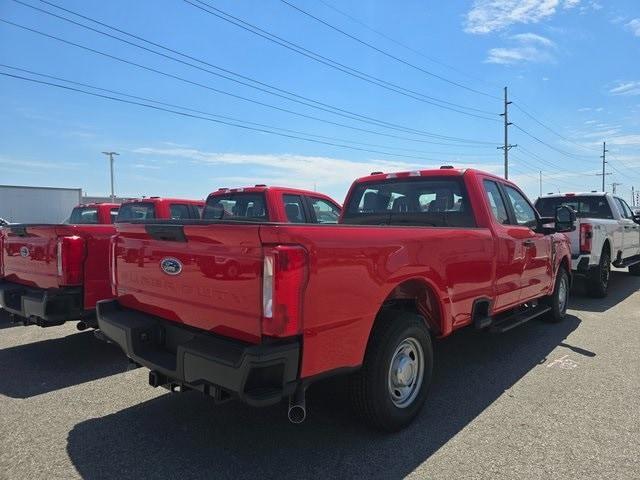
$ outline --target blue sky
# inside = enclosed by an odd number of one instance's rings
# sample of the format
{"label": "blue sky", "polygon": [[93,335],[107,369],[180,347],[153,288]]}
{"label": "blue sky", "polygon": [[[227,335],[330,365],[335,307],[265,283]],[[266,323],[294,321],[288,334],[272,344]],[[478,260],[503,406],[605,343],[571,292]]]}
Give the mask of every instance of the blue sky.
{"label": "blue sky", "polygon": [[[534,198],[538,195],[538,172],[542,170],[544,192],[598,189],[602,140],[607,140],[610,162],[607,189],[617,181],[619,193],[629,200],[631,187],[640,188],[640,3],[635,0],[618,1],[568,0],[385,1],[287,0],[291,4],[384,52],[377,51],[323,24],[279,0],[246,1],[206,0],[209,5],[317,54],[386,83],[386,89],[313,60],[228,23],[181,0],[91,2],[75,0],[1,0],[0,18],[146,67],[138,67],[0,22],[0,72],[69,85],[5,67],[19,68],[176,106],[169,109],[210,119],[205,120],[106,99],[0,75],[0,184],[82,187],[91,196],[109,193],[108,163],[100,151],[117,150],[116,193],[125,196],[154,195],[202,197],[219,187],[266,183],[318,189],[342,200],[352,180],[373,170],[394,171],[445,165],[472,166],[502,174],[502,151],[495,147],[503,141],[501,87],[508,86],[512,99],[510,141],[519,145],[511,151],[511,176]],[[69,13],[77,13],[192,57],[168,54],[201,68],[194,68],[29,8],[25,3],[124,38],[132,39]],[[240,80],[273,93],[291,92],[307,106],[215,75],[220,68],[252,80]],[[260,132],[212,122],[211,114],[230,117]],[[309,107],[309,101],[325,104],[325,110]],[[316,144],[290,135],[327,142]],[[138,40],[134,42],[161,51]]]}

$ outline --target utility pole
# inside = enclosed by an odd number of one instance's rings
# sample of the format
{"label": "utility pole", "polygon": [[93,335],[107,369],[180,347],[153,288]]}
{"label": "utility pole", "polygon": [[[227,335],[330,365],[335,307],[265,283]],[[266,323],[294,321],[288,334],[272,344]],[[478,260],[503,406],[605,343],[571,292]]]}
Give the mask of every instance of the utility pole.
{"label": "utility pole", "polygon": [[508,107],[512,102],[508,101],[508,93],[506,85],[504,88],[504,112],[499,116],[503,116],[504,120],[504,146],[498,147],[496,148],[504,150],[504,173],[505,179],[508,179],[508,165],[509,167],[508,153],[510,149],[518,146],[509,144],[508,139],[508,127],[513,124],[508,121]]}
{"label": "utility pole", "polygon": [[541,198],[542,194],[542,172],[540,169],[539,174],[539,195]]}
{"label": "utility pole", "polygon": [[118,156],[120,154],[119,153],[111,151],[112,152],[101,152],[104,154],[108,156],[110,161],[110,169],[111,191],[111,201],[113,202],[115,201],[114,186],[114,161],[113,157],[114,155]]}
{"label": "utility pole", "polygon": [[603,153],[600,158],[602,158],[602,191],[604,192],[606,191],[605,187],[606,169],[606,154],[608,151],[606,148],[606,142],[603,142]]}
{"label": "utility pole", "polygon": [[636,206],[636,202],[635,189],[633,185],[631,188],[631,196],[632,206],[634,207]]}
{"label": "utility pole", "polygon": [[616,193],[616,187],[624,184],[617,182],[612,182],[612,194],[615,195]]}

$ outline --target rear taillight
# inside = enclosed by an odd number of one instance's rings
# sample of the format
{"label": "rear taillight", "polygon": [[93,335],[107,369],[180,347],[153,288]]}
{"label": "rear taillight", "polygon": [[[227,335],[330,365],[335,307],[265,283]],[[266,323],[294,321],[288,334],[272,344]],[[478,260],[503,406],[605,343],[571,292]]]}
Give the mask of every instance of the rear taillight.
{"label": "rear taillight", "polygon": [[283,337],[302,334],[302,300],[303,292],[307,279],[307,257],[305,249],[298,246],[278,246],[264,249],[263,280],[263,301],[262,334],[268,336]]}
{"label": "rear taillight", "polygon": [[69,236],[59,238],[57,244],[57,272],[60,285],[78,285],[82,284],[83,276],[83,264],[85,256],[85,244],[84,239],[78,236]]}
{"label": "rear taillight", "polygon": [[111,287],[112,295],[117,295],[116,278],[117,277],[116,272],[116,256],[117,240],[117,236],[115,235],[110,238],[110,247],[109,258]]}
{"label": "rear taillight", "polygon": [[580,254],[586,254],[591,253],[592,246],[593,230],[593,226],[590,224],[580,224]]}

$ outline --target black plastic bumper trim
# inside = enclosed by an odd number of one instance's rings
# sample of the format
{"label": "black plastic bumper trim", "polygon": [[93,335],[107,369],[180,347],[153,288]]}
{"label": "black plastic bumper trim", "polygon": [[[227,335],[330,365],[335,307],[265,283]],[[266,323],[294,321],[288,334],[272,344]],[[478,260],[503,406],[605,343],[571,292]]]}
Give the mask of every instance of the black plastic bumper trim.
{"label": "black plastic bumper trim", "polygon": [[17,283],[0,280],[0,307],[11,313],[43,327],[59,325],[68,320],[76,320],[84,317],[82,288],[72,287],[56,289],[44,289],[25,286]]}
{"label": "black plastic bumper trim", "polygon": [[[217,387],[238,396],[244,402],[257,406],[274,404],[292,393],[297,383],[300,354],[300,343],[298,339],[286,342],[254,345],[202,331],[122,306],[115,300],[104,300],[97,303],[98,326],[107,337],[119,345],[130,359],[166,377],[167,383],[183,384],[203,391],[202,385]],[[268,371],[270,380],[266,383],[261,383],[260,374]]]}

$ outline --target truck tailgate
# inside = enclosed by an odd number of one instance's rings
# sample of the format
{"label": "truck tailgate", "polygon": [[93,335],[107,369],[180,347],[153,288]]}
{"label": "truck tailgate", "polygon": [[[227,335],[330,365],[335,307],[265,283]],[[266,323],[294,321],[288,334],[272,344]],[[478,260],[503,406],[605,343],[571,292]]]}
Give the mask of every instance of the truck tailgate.
{"label": "truck tailgate", "polygon": [[57,269],[57,239],[59,235],[73,235],[73,227],[62,225],[13,225],[5,228],[5,234],[2,252],[5,280],[22,284],[33,287],[46,288],[55,288],[59,287]]}
{"label": "truck tailgate", "polygon": [[118,233],[114,246],[114,278],[116,285],[118,300],[121,305],[200,329],[258,344],[261,336],[262,294],[262,251],[258,225],[197,225],[175,225],[165,224],[117,224]]}

